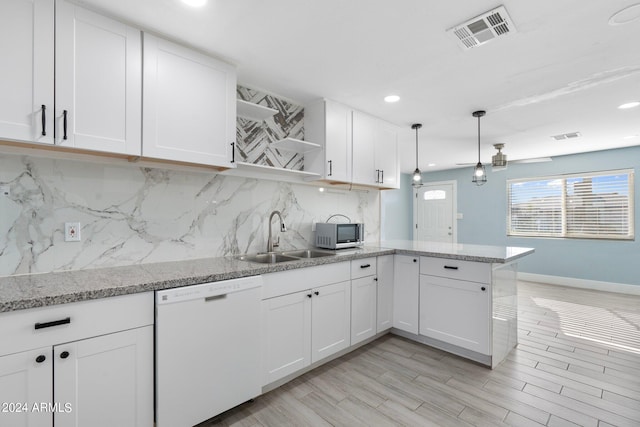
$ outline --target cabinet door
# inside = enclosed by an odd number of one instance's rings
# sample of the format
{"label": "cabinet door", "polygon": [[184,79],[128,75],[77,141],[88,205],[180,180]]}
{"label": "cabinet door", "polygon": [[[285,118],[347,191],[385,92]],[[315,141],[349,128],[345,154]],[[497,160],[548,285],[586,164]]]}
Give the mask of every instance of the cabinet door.
{"label": "cabinet door", "polygon": [[263,375],[262,386],[284,377],[309,365],[311,358],[311,291],[305,291],[268,299],[262,301],[262,345]]}
{"label": "cabinet door", "polygon": [[377,257],[377,328],[376,332],[379,333],[392,327],[393,325],[393,303],[394,259],[394,255],[386,255]]}
{"label": "cabinet door", "polygon": [[368,185],[377,185],[378,175],[375,170],[375,148],[377,119],[366,114],[357,111],[353,111],[353,164],[352,168],[353,179],[353,183]]}
{"label": "cabinet door", "polygon": [[66,1],[61,0],[56,3],[56,145],[140,156],[141,151],[142,89],[142,70],[141,31],[84,9]]}
{"label": "cabinet door", "polygon": [[56,427],[79,426],[109,427],[116,426],[132,426],[147,427],[153,425],[153,326],[144,327],[60,345],[54,347],[55,382],[54,387],[55,402],[63,408],[70,404],[71,411],[67,412],[61,411],[54,414]]}
{"label": "cabinet door", "polygon": [[225,167],[231,167],[231,145],[235,140],[236,104],[236,73],[232,66],[182,46],[144,33],[144,71],[143,156],[167,160]]}
{"label": "cabinet door", "polygon": [[[418,257],[402,255],[395,255],[394,266],[393,316],[393,326],[398,329],[418,335],[419,291],[419,268]],[[426,308],[420,307],[421,312]]]}
{"label": "cabinet door", "polygon": [[400,188],[397,146],[397,127],[389,123],[379,120],[376,133],[375,154],[375,169],[377,174],[379,174],[378,185],[383,188]]}
{"label": "cabinet door", "polygon": [[50,427],[53,422],[52,411],[47,407],[39,410],[41,403],[46,405],[52,402],[53,376],[51,346],[39,349],[32,350],[0,357],[0,404],[8,406],[0,408],[4,412],[0,412],[0,425],[13,426],[44,427]]}
{"label": "cabinet door", "polygon": [[352,148],[351,142],[352,122],[352,110],[348,107],[334,102],[326,101],[325,107],[326,121],[325,157],[327,162],[326,167],[326,177],[329,179],[344,182],[351,182]]}
{"label": "cabinet door", "polygon": [[376,276],[366,276],[366,277],[355,279],[351,281],[351,346],[375,335],[376,331],[377,291],[376,280]]}
{"label": "cabinet door", "polygon": [[349,346],[350,342],[350,282],[346,281],[313,289],[312,306],[312,333],[312,351],[311,364],[316,362]]}
{"label": "cabinet door", "polygon": [[489,295],[489,289],[491,285],[424,275],[420,276],[420,334],[483,354],[489,355],[489,325],[490,317],[489,308],[490,304]]}
{"label": "cabinet door", "polygon": [[[4,139],[53,144],[54,94],[54,5],[52,0],[1,0],[0,5],[0,14],[2,21],[0,28],[0,56],[4,62],[0,70],[0,92],[2,98],[0,102],[0,138]],[[43,124],[43,112],[45,119]]]}

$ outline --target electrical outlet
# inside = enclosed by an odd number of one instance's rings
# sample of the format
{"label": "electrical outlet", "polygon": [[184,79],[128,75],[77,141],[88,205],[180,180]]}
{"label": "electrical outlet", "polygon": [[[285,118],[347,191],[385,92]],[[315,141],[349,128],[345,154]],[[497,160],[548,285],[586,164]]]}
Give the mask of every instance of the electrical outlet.
{"label": "electrical outlet", "polygon": [[0,195],[7,196],[5,197],[10,197],[10,188],[9,184],[0,184]]}
{"label": "electrical outlet", "polygon": [[81,241],[81,228],[79,222],[65,222],[65,233],[64,237],[66,242],[75,241]]}

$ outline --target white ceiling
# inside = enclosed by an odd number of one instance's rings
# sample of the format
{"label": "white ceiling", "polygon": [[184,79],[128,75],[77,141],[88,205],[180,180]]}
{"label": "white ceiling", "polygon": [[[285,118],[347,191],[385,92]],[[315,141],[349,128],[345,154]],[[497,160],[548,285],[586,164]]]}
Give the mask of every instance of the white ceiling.
{"label": "white ceiling", "polygon": [[[488,110],[482,121],[482,162],[490,163],[494,143],[505,143],[509,160],[558,155],[636,145],[640,145],[640,137],[624,139],[628,135],[640,135],[640,109],[618,110],[617,105],[640,98],[640,19],[624,25],[610,26],[607,21],[616,12],[635,3],[639,0],[586,1],[582,0],[495,1],[479,0],[210,0],[204,8],[192,9],[178,0],[86,0],[78,2],[110,13],[136,25],[197,47],[238,66],[238,83],[283,96],[302,104],[320,97],[330,98],[402,126],[400,152],[402,172],[411,172],[415,167],[415,133],[409,126],[420,121],[420,167],[423,171],[453,168],[458,163],[477,161],[477,120],[470,115],[476,109]],[[502,4],[506,7],[518,32],[464,52],[445,30]],[[550,135],[580,131],[582,138],[555,142]],[[386,104],[382,97],[393,93],[402,97],[399,103]]]}

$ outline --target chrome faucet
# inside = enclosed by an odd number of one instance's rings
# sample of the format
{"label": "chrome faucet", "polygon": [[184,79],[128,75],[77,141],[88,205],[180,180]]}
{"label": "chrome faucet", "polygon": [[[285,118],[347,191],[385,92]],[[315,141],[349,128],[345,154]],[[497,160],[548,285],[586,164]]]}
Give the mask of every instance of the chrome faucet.
{"label": "chrome faucet", "polygon": [[[269,219],[269,230],[267,246],[267,252],[273,252],[274,245],[272,235],[272,220],[275,215],[279,216],[280,224],[280,228],[281,232],[283,232],[287,231],[286,227],[284,223],[280,212],[278,211],[273,211],[270,216]],[[275,246],[277,246],[279,241],[279,238],[278,241]]]}

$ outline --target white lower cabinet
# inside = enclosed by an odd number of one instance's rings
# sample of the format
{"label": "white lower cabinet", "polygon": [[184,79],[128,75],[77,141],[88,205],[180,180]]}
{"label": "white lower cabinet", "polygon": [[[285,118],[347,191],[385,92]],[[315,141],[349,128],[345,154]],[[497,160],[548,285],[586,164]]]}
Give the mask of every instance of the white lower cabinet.
{"label": "white lower cabinet", "polygon": [[[262,303],[262,338],[263,386],[274,382],[350,346],[351,292],[349,277],[349,262],[269,274],[263,275],[265,294]],[[320,285],[323,280],[332,281],[346,279],[335,283]],[[303,287],[302,291],[296,291],[296,287]],[[305,290],[304,285],[314,286]]]}
{"label": "white lower cabinet", "polygon": [[419,310],[419,282],[420,266],[417,256],[395,255],[394,270],[393,311],[393,327],[414,334],[418,334]]}
{"label": "white lower cabinet", "polygon": [[393,309],[394,275],[394,255],[386,255],[377,257],[377,323],[376,334],[389,329],[393,326]]}
{"label": "white lower cabinet", "polygon": [[488,289],[489,285],[485,284],[425,275],[420,275],[420,315],[419,334],[483,354],[488,355],[490,347],[489,324],[491,317],[489,311],[490,302]]}
{"label": "white lower cabinet", "polygon": [[[0,356],[0,402],[15,405],[0,414],[0,425],[39,427],[44,426],[114,426],[151,427],[153,423],[153,296],[149,293],[125,296],[10,312],[0,314],[0,342],[4,343]],[[124,317],[113,313],[128,313]]]}
{"label": "white lower cabinet", "polygon": [[352,317],[351,322],[351,345],[356,344],[376,334],[377,288],[377,276],[367,276],[357,279],[353,279],[351,283],[351,313]]}

